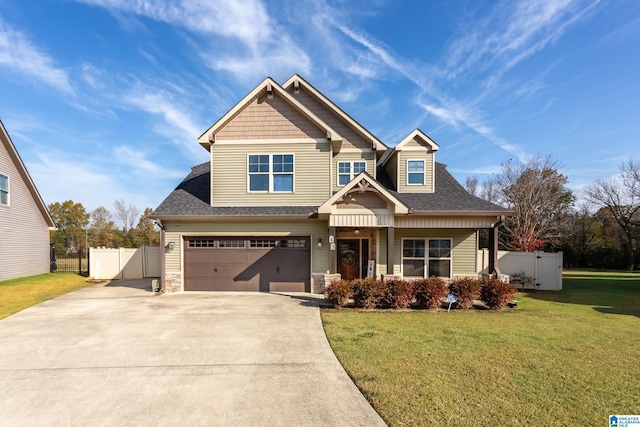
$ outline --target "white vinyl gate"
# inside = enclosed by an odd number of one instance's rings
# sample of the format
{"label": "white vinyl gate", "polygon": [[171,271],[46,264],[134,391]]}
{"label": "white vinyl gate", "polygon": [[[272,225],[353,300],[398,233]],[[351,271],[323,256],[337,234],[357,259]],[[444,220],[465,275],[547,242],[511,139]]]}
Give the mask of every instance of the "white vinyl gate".
{"label": "white vinyl gate", "polygon": [[160,247],[156,246],[145,246],[138,248],[119,248],[115,249],[99,248],[90,248],[90,256],[89,277],[96,279],[131,279],[152,278],[161,276],[161,256]]}
{"label": "white vinyl gate", "polygon": [[[537,289],[542,290],[562,290],[562,276],[563,252],[553,253],[548,253],[540,251],[530,252],[498,251],[498,266],[501,273],[512,276],[516,273],[522,272],[526,275],[533,278]],[[479,273],[487,273],[489,253],[487,249],[478,250],[478,261]]]}

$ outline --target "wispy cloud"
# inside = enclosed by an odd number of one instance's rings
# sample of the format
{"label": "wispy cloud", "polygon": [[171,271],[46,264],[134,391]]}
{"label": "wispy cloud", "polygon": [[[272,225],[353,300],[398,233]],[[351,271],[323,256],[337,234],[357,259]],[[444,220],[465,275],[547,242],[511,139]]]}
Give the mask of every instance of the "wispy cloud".
{"label": "wispy cloud", "polygon": [[38,81],[65,93],[70,94],[74,92],[69,80],[67,71],[57,66],[53,58],[39,48],[23,33],[18,30],[13,28],[0,17],[0,67],[3,67],[22,78],[26,75],[31,77]]}

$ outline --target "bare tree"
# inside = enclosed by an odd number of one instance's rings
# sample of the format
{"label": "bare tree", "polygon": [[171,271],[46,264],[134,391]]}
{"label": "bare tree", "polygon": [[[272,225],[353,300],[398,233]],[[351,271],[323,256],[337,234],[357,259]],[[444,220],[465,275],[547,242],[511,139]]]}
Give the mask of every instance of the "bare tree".
{"label": "bare tree", "polygon": [[471,194],[475,196],[477,196],[477,194],[478,178],[474,176],[475,177],[467,177],[466,180],[465,185],[465,189]]}
{"label": "bare tree", "polygon": [[536,155],[525,164],[511,160],[501,164],[503,170],[489,181],[490,185],[495,186],[497,190],[498,202],[513,211],[513,215],[507,217],[503,225],[504,244],[509,250],[528,251],[537,250],[547,244],[556,245],[564,234],[568,221],[571,207],[574,201],[573,193],[567,188],[568,178],[559,172],[557,163],[549,156],[542,158]]}
{"label": "bare tree", "polygon": [[493,203],[499,203],[500,199],[499,189],[495,181],[495,175],[494,177],[489,178],[483,182],[481,187],[479,196],[483,199]]}
{"label": "bare tree", "polygon": [[620,166],[621,176],[600,179],[587,186],[584,192],[586,199],[592,203],[609,211],[617,223],[624,236],[629,256],[628,263],[628,269],[632,270],[635,264],[634,247],[633,243],[635,231],[640,224],[639,218],[640,212],[640,162],[629,159]]}
{"label": "bare tree", "polygon": [[121,223],[125,232],[129,230],[134,227],[138,218],[139,212],[136,206],[129,204],[128,207],[123,199],[122,199],[114,202],[115,213],[117,218]]}

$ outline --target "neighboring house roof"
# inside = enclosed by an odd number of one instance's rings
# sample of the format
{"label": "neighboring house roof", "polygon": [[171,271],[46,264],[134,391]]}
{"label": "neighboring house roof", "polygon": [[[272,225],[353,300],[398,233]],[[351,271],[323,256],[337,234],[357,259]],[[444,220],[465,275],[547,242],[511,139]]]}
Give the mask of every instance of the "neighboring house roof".
{"label": "neighboring house roof", "polygon": [[260,217],[268,216],[283,217],[309,217],[318,206],[271,206],[249,207],[210,207],[210,185],[211,181],[210,168],[210,163],[208,162],[193,167],[191,171],[178,186],[156,209],[151,216],[155,218],[204,216],[223,217],[253,216]]}
{"label": "neighboring house roof", "polygon": [[9,155],[20,175],[24,183],[27,187],[31,195],[43,217],[47,225],[51,228],[55,228],[54,222],[48,210],[23,162],[14,145],[2,121],[0,119],[0,140],[5,147]]}
{"label": "neighboring house roof", "polygon": [[[200,216],[221,217],[310,217],[319,206],[271,206],[249,207],[210,207],[210,162],[194,166],[191,171],[172,193],[164,200],[152,214],[154,218],[171,218]],[[399,201],[404,208],[413,209],[413,214],[430,215],[454,214],[459,215],[502,215],[510,212],[506,209],[472,195],[465,190],[446,169],[445,165],[436,162],[436,191],[432,193],[398,193],[389,186],[390,180],[382,168],[378,168],[378,180],[363,172],[351,181],[356,183],[364,178],[375,185],[378,190],[395,203]],[[330,200],[340,196],[336,193]]]}

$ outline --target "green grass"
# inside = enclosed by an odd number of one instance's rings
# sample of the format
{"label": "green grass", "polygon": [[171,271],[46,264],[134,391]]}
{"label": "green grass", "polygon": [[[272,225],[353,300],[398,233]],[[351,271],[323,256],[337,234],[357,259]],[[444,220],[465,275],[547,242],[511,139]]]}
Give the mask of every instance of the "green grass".
{"label": "green grass", "polygon": [[487,311],[365,311],[324,309],[322,318],[329,341],[338,358],[365,396],[389,425],[487,425],[530,426],[605,425],[610,414],[640,414],[640,273],[569,271],[564,276],[564,290],[560,292],[542,291],[516,294],[519,310]]}
{"label": "green grass", "polygon": [[94,285],[95,283],[87,282],[85,278],[75,274],[55,274],[47,273],[45,274],[0,282],[0,320],[27,308],[45,301],[82,288]]}

